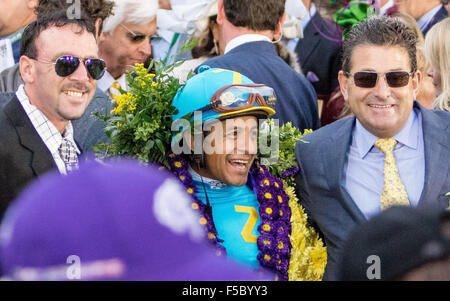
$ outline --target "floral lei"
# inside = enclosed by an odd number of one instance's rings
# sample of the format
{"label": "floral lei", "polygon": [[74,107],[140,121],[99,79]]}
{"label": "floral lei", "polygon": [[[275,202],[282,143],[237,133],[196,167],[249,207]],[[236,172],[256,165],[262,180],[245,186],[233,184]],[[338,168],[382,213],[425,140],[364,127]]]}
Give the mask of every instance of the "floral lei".
{"label": "floral lei", "polygon": [[[273,270],[280,280],[288,281],[289,277],[288,274],[291,252],[291,243],[289,237],[291,233],[291,210],[289,204],[289,197],[283,189],[283,182],[279,179],[271,175],[267,168],[263,165],[255,162],[249,171],[255,180],[257,199],[260,205],[259,212],[261,223],[258,229],[260,235],[257,240],[257,245],[259,252],[257,258],[261,266]],[[196,197],[197,189],[188,170],[188,162],[180,156],[169,152],[167,157],[171,170],[187,189],[193,200],[192,209],[199,211],[201,217],[199,222],[206,227],[208,240],[215,245],[220,253],[226,253],[225,248],[218,244],[217,232],[212,219],[211,212],[207,210],[207,206],[200,200]]]}

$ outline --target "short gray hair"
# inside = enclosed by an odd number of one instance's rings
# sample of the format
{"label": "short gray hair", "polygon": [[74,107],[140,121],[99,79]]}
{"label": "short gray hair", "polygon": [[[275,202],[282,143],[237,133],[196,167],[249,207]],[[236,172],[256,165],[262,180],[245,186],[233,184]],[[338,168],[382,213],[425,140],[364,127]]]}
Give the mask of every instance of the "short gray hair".
{"label": "short gray hair", "polygon": [[106,32],[112,33],[119,24],[124,21],[129,23],[138,24],[145,24],[151,22],[156,16],[157,10],[159,6],[158,0],[112,0],[115,4],[113,11],[113,15],[109,17],[104,21],[103,26],[103,31]]}
{"label": "short gray hair", "polygon": [[343,63],[342,70],[349,73],[351,68],[351,58],[355,47],[361,45],[390,46],[399,46],[403,48],[407,51],[410,60],[411,68],[410,72],[416,72],[417,68],[416,48],[417,38],[413,30],[398,18],[395,18],[383,16],[373,16],[363,21],[350,30],[343,42]]}

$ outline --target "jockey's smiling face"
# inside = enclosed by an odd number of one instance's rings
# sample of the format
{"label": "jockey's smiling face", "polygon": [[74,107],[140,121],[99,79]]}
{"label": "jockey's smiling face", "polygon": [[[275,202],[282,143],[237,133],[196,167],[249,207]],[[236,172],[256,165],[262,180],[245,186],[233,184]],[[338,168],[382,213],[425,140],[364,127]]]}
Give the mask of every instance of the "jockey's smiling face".
{"label": "jockey's smiling face", "polygon": [[257,118],[253,116],[247,116],[243,117],[238,117],[221,121],[216,123],[211,126],[211,131],[206,136],[203,145],[204,151],[206,158],[206,168],[198,169],[194,168],[201,175],[205,177],[217,180],[228,185],[237,186],[242,186],[246,184],[250,168],[256,156],[257,150],[258,122]]}

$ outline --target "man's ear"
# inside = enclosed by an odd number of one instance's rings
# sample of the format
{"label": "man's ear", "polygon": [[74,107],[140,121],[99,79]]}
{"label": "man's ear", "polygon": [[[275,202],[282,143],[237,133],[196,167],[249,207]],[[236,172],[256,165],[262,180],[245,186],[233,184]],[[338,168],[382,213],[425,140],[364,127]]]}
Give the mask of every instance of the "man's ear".
{"label": "man's ear", "polygon": [[96,38],[97,42],[99,41],[100,36],[99,31],[100,33],[100,28],[102,24],[102,22],[103,22],[101,18],[97,18],[95,21]]}
{"label": "man's ear", "polygon": [[104,32],[104,31],[99,35],[98,42],[99,43],[104,42],[106,39],[110,34],[108,32]]}
{"label": "man's ear", "polygon": [[281,30],[286,18],[286,12],[284,12],[279,21],[277,25],[275,30],[275,34],[279,34],[281,31]]}
{"label": "man's ear", "polygon": [[345,100],[346,102],[348,98],[348,84],[349,78],[346,76],[345,76],[343,71],[341,69],[338,74],[338,79],[340,87],[340,90]]}
{"label": "man's ear", "polygon": [[226,16],[224,7],[223,0],[219,0],[218,5],[218,10],[217,19],[216,19],[218,24],[223,25],[224,21],[226,20]]}
{"label": "man's ear", "polygon": [[33,83],[35,79],[36,70],[35,66],[35,62],[30,58],[24,55],[23,54],[20,58],[19,63],[19,68],[21,76],[25,83],[27,84]]}

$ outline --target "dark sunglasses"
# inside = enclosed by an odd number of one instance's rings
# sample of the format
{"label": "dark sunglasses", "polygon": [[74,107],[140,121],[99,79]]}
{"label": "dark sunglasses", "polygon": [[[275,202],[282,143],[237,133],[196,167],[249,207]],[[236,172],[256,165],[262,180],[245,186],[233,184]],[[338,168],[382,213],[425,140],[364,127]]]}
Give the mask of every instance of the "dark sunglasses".
{"label": "dark sunglasses", "polygon": [[409,77],[414,78],[414,72],[410,73],[406,71],[393,71],[384,73],[380,73],[367,71],[356,72],[356,73],[352,74],[345,72],[345,77],[353,77],[355,85],[359,87],[366,88],[371,88],[375,87],[377,83],[378,77],[384,75],[387,83],[389,86],[394,88],[406,86],[409,82]]}
{"label": "dark sunglasses", "polygon": [[[129,29],[129,28],[122,24],[119,24],[129,32],[128,37],[132,43],[138,43],[146,39],[147,36],[139,33],[136,33]],[[150,36],[150,41],[152,40],[153,36]]]}
{"label": "dark sunglasses", "polygon": [[74,56],[62,56],[57,58],[55,62],[37,59],[33,59],[43,63],[49,63],[55,65],[55,70],[56,74],[62,77],[66,77],[70,75],[75,72],[78,68],[81,61],[84,64],[91,78],[98,80],[104,75],[106,68],[105,69],[106,64],[102,59],[94,58],[86,58],[82,59]]}

